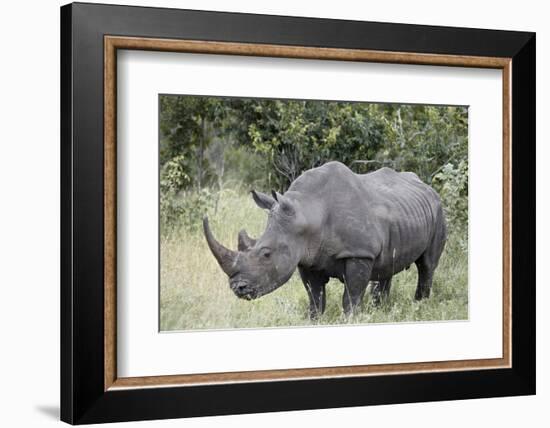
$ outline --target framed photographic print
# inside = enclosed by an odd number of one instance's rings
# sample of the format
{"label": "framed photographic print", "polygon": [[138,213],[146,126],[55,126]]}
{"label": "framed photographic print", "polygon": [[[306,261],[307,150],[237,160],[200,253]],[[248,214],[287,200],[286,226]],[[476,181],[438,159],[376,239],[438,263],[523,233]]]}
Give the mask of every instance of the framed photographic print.
{"label": "framed photographic print", "polygon": [[61,369],[61,418],[74,424],[535,394],[535,35],[531,33],[75,3],[61,8],[61,190],[62,194]]}

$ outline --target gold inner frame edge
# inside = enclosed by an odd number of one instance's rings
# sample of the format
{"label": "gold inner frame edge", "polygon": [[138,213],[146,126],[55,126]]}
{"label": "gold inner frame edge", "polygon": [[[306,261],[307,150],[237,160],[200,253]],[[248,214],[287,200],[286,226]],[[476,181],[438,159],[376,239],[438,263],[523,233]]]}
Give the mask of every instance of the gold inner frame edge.
{"label": "gold inner frame edge", "polygon": [[[231,383],[302,380],[306,379],[352,377],[416,373],[511,368],[511,276],[512,272],[511,257],[511,193],[512,175],[511,152],[511,59],[507,58],[399,52],[260,44],[112,36],[106,35],[104,39],[104,390]],[[367,365],[234,372],[117,378],[116,355],[117,327],[116,320],[116,146],[116,89],[117,85],[116,56],[118,49],[271,57],[404,64],[450,66],[501,69],[503,86],[503,307],[503,347],[502,358],[411,363]]]}

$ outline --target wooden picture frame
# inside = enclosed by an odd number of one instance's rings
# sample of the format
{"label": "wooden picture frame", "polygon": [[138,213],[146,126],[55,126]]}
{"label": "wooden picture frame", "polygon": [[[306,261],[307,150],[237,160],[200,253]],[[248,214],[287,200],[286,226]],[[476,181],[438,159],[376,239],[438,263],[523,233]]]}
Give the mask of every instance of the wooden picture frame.
{"label": "wooden picture frame", "polygon": [[[72,3],[61,8],[61,130],[61,189],[62,193],[61,220],[61,419],[72,424],[319,408],[529,394],[535,393],[535,198],[534,194],[535,166],[535,34],[529,33],[360,22]],[[502,69],[503,80],[503,291],[503,358],[395,364],[122,378],[116,375],[116,55],[118,49],[336,60]]]}

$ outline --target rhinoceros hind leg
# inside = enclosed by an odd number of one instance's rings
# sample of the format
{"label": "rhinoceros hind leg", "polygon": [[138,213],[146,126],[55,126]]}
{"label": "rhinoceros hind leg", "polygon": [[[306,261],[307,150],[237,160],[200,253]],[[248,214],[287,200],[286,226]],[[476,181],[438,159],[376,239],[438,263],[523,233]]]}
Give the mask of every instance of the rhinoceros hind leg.
{"label": "rhinoceros hind leg", "polygon": [[353,315],[354,311],[361,305],[365,291],[368,285],[372,271],[373,261],[369,259],[361,259],[351,258],[346,260],[344,281],[343,308],[346,316]]}
{"label": "rhinoceros hind leg", "polygon": [[430,296],[431,289],[432,285],[433,275],[433,270],[424,262],[420,260],[416,262],[418,270],[418,283],[417,288],[415,294],[415,300],[421,300]]}
{"label": "rhinoceros hind leg", "polygon": [[299,266],[300,275],[309,297],[309,315],[310,319],[314,320],[324,313],[326,302],[325,286],[329,279],[329,277],[318,271],[313,271]]}
{"label": "rhinoceros hind leg", "polygon": [[426,250],[416,262],[418,270],[418,283],[414,299],[419,300],[430,297],[434,272],[438,265],[440,258],[445,246],[447,235],[446,225],[443,214],[442,208],[440,208],[438,214],[435,233],[430,244]]}
{"label": "rhinoceros hind leg", "polygon": [[415,263],[416,263],[418,271],[418,283],[415,295],[415,299],[418,300],[429,297],[431,291],[434,272],[437,266],[445,244],[445,239],[443,234],[443,238],[436,237],[430,246]]}

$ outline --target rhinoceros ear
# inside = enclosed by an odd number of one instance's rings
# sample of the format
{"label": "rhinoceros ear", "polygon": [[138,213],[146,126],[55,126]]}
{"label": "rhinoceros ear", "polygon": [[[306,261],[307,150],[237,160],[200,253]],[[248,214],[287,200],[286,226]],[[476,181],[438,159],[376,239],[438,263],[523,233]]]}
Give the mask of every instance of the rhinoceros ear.
{"label": "rhinoceros ear", "polygon": [[254,200],[259,207],[265,209],[270,210],[272,207],[276,202],[272,197],[266,194],[252,190],[251,192]]}

